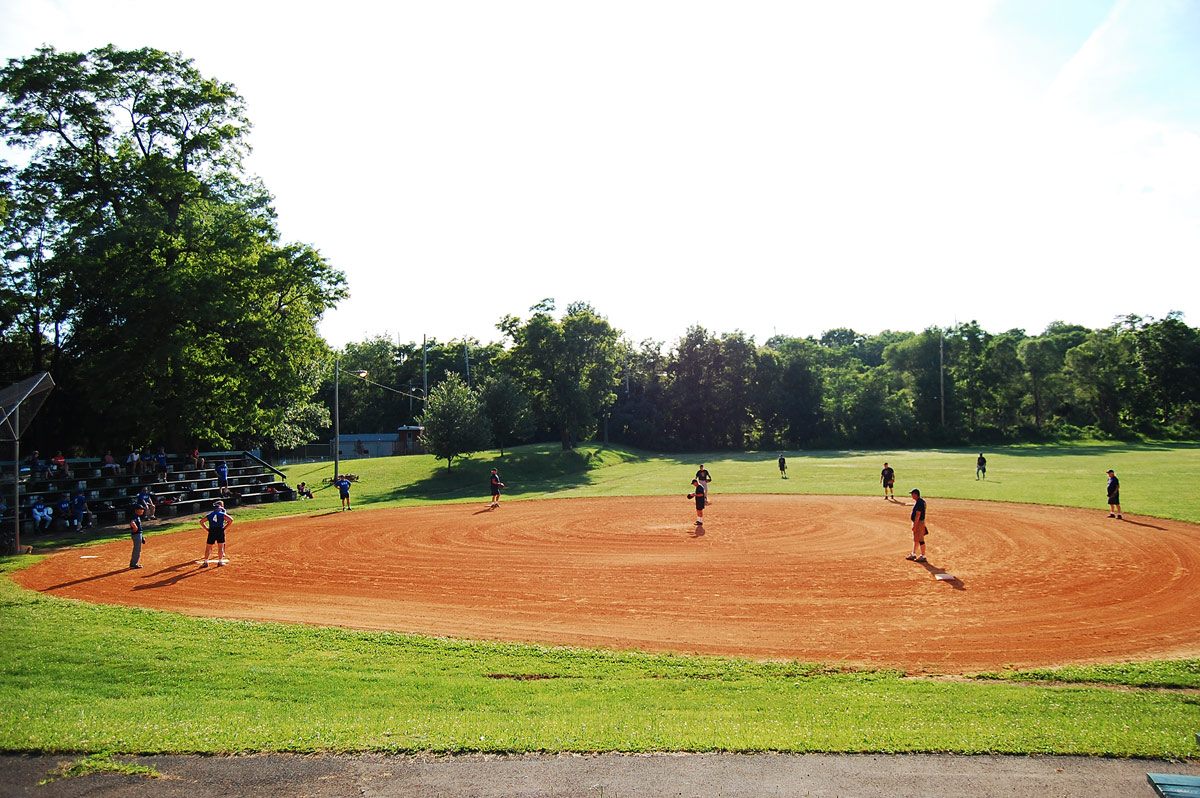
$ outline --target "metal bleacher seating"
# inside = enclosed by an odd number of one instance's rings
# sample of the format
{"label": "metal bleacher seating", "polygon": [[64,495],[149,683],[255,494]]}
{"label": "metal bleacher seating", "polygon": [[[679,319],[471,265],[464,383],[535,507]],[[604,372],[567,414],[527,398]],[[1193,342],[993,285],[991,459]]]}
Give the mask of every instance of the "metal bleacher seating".
{"label": "metal bleacher seating", "polygon": [[[210,452],[201,454],[206,462],[204,468],[196,468],[183,455],[169,455],[165,481],[156,473],[131,474],[126,471],[102,471],[100,459],[68,459],[69,477],[62,474],[33,475],[23,471],[20,514],[23,535],[34,532],[30,508],[38,495],[53,506],[64,493],[72,497],[81,490],[86,497],[96,526],[122,525],[128,521],[136,504],[136,497],[143,487],[148,487],[153,495],[158,520],[206,512],[220,496],[215,464],[223,460],[228,464],[229,497],[224,498],[228,507],[295,499],[295,493],[272,468],[246,452]],[[12,504],[12,461],[0,465],[0,489],[8,504]],[[11,524],[12,507],[0,522]],[[61,530],[65,524],[56,518],[55,527]]]}

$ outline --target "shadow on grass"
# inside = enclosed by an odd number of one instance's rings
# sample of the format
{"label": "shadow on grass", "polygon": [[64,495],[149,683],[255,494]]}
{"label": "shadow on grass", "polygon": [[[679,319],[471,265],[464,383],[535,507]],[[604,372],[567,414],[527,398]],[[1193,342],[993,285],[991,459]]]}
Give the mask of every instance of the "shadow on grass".
{"label": "shadow on grass", "polygon": [[[604,469],[598,465],[603,462],[604,449],[584,449],[552,452],[558,456],[547,456],[550,452],[541,447],[527,450],[510,450],[503,458],[457,460],[450,469],[440,468],[428,477],[403,485],[381,495],[382,500],[399,500],[444,501],[453,499],[490,496],[490,469],[496,467],[507,486],[503,494],[509,498],[567,490],[596,484],[602,481]],[[703,462],[690,455],[676,457],[655,455],[651,459],[669,466]]]}

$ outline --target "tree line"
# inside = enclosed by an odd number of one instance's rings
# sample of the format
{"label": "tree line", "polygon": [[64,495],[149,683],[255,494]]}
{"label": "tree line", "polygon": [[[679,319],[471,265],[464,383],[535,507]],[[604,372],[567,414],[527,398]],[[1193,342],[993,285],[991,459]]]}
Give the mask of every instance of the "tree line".
{"label": "tree line", "polygon": [[[976,323],[872,335],[836,328],[816,337],[776,336],[761,344],[739,332],[717,334],[694,326],[674,342],[630,341],[586,301],[558,310],[552,299],[536,303],[525,316],[498,319],[499,341],[394,342],[380,336],[334,351],[316,331],[321,316],[347,295],[346,279],[313,246],[281,240],[269,191],[243,168],[250,124],[234,86],[200,74],[186,57],[149,48],[125,51],[108,46],[81,53],[43,48],[0,69],[0,207],[0,385],[48,369],[58,384],[27,437],[31,446],[83,455],[154,443],[173,449],[242,446],[287,448],[331,435],[331,411],[338,400],[343,432],[389,432],[401,425],[425,423],[428,445],[452,458],[480,446],[597,439],[665,450],[917,445],[1031,440],[1087,435],[1197,437],[1200,339],[1177,312],[1160,319],[1129,316],[1099,330],[1057,322],[1039,333],[983,331]],[[334,369],[344,375],[335,398]]]}
{"label": "tree line", "polygon": [[[1162,319],[1127,316],[1100,330],[1055,321],[1037,335],[1019,329],[992,334],[973,322],[915,332],[886,331],[869,336],[841,327],[814,337],[775,336],[760,346],[741,332],[714,334],[696,325],[668,347],[660,341],[629,342],[587,303],[573,303],[557,318],[551,300],[543,300],[525,321],[508,315],[497,324],[506,340],[482,345],[473,340],[439,343],[398,345],[380,337],[345,347],[344,362],[408,388],[402,396],[368,384],[342,389],[342,430],[368,432],[424,422],[444,438],[444,418],[466,434],[449,446],[433,446],[435,453],[458,455],[494,444],[558,440],[567,448],[576,440],[600,439],[658,450],[711,450],[958,445],[1096,437],[1123,438],[1141,436],[1195,439],[1200,429],[1200,333],[1175,312]],[[421,391],[429,383],[428,411]]]}

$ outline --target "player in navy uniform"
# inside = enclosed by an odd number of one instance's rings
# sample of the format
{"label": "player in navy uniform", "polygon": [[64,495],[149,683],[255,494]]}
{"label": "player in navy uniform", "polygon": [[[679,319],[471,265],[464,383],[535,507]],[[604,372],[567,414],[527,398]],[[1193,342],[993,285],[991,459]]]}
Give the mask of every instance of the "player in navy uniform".
{"label": "player in navy uniform", "polygon": [[228,465],[226,461],[222,460],[215,467],[219,492],[220,496],[230,496],[228,480]]}
{"label": "player in navy uniform", "polygon": [[895,472],[886,461],[881,472],[881,483],[884,489],[884,496],[885,500],[891,499],[894,500],[894,490]]}
{"label": "player in navy uniform", "polygon": [[334,481],[334,485],[338,488],[340,497],[342,510],[351,510],[350,490],[351,484],[348,478],[344,475],[338,475],[337,479]]}
{"label": "player in navy uniform", "polygon": [[697,513],[697,519],[694,525],[703,526],[703,512],[706,505],[706,501],[707,493],[705,484],[698,479],[693,479],[694,492],[687,494],[687,498],[694,499]]}
{"label": "player in navy uniform", "polygon": [[222,501],[216,501],[214,505],[214,509],[200,520],[201,526],[207,533],[206,548],[202,567],[208,567],[213,545],[218,545],[218,553],[217,566],[221,567],[226,559],[226,530],[233,524],[233,519],[226,511]]}
{"label": "player in navy uniform", "polygon": [[500,490],[506,486],[500,480],[497,469],[492,468],[489,483],[491,494],[491,499],[490,508],[498,508],[500,503]]}
{"label": "player in navy uniform", "polygon": [[1107,470],[1108,479],[1107,484],[1107,500],[1110,507],[1110,511],[1109,518],[1113,518],[1122,519],[1120,500],[1120,483],[1113,470]]}
{"label": "player in navy uniform", "polygon": [[141,549],[145,541],[143,530],[143,518],[144,508],[138,507],[134,509],[135,514],[130,524],[131,533],[131,537],[133,545],[129,567],[132,569],[139,569],[143,567],[139,564]]}
{"label": "player in navy uniform", "polygon": [[921,562],[926,562],[925,550],[925,538],[927,533],[926,522],[926,502],[920,495],[920,490],[914,489],[909,493],[915,501],[910,516],[912,522],[913,542],[913,549],[906,559]]}
{"label": "player in navy uniform", "polygon": [[703,483],[706,504],[711,504],[711,491],[710,484],[712,480],[709,471],[705,468],[704,464],[700,464],[699,469],[696,473],[696,479]]}

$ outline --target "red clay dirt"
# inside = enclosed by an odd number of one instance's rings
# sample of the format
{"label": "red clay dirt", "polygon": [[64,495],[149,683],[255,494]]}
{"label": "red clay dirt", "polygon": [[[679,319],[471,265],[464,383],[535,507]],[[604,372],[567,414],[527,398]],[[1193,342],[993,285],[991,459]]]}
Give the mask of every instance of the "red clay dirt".
{"label": "red clay dirt", "polygon": [[992,669],[1185,657],[1200,655],[1200,526],[1151,518],[1107,519],[1102,511],[953,500],[930,499],[929,563],[906,562],[911,543],[906,502],[859,497],[722,495],[707,511],[703,533],[693,526],[694,508],[683,496],[506,502],[499,510],[464,504],[296,516],[235,525],[230,532],[229,566],[200,568],[205,533],[198,529],[148,536],[140,570],[127,569],[130,544],[121,542],[64,551],[12,576],[27,588],[86,601],[166,609],[194,615],[304,623],[470,638],[820,662],[836,666],[886,666],[914,672],[966,673]]}

